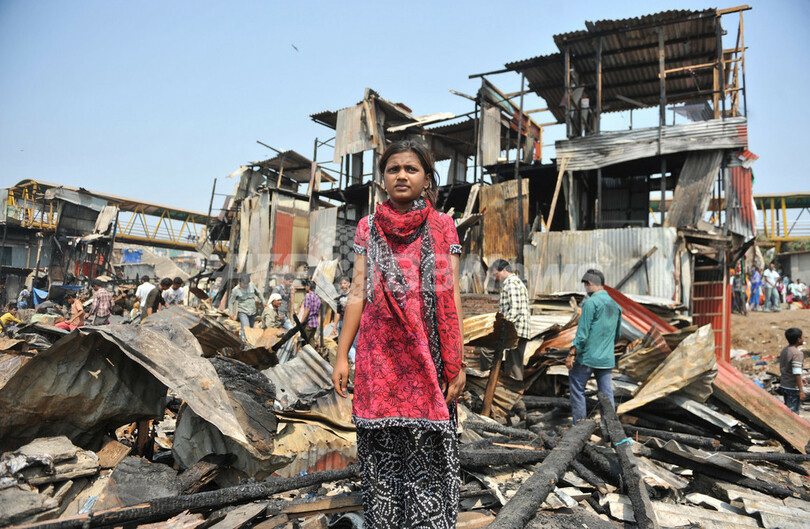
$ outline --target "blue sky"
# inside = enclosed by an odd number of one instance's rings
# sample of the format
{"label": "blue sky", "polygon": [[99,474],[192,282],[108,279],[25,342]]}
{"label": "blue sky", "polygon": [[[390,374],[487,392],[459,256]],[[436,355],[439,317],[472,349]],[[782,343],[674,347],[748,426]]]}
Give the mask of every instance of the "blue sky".
{"label": "blue sky", "polygon": [[[468,113],[469,102],[448,92],[449,88],[473,94],[480,83],[467,75],[502,68],[504,63],[556,51],[551,35],[584,28],[584,21],[637,16],[674,8],[697,9],[738,5],[695,2],[547,2],[424,2],[340,2],[82,1],[0,0],[0,188],[30,177],[203,211],[207,209],[213,179],[224,177],[245,162],[270,157],[272,153],[255,140],[311,156],[314,138],[329,139],[331,131],[309,120],[310,113],[344,107],[358,102],[368,86],[387,99],[405,102],[418,115],[440,112]],[[749,1],[754,9],[745,14],[750,147],[761,158],[754,166],[757,193],[810,190],[810,183],[797,162],[804,147],[803,87],[810,86],[806,55],[810,48],[810,1]],[[509,73],[491,78],[505,92],[519,90],[519,75]],[[545,106],[541,99],[527,98],[526,109]],[[560,136],[551,127],[546,143]],[[550,115],[537,114],[536,121],[551,121]]]}

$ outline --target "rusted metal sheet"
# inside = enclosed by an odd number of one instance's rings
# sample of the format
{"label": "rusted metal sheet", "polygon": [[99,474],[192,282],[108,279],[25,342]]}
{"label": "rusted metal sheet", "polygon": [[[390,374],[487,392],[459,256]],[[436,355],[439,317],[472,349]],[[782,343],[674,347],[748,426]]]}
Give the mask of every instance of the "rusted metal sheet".
{"label": "rusted metal sheet", "polygon": [[697,394],[696,400],[705,401],[711,394],[711,381],[716,370],[716,360],[714,354],[714,339],[711,327],[707,325],[685,339],[671,354],[667,356],[642,384],[632,399],[619,405],[616,411],[619,414],[623,414],[675,392],[690,387],[690,395]]}
{"label": "rusted metal sheet", "polygon": [[661,333],[666,334],[676,332],[678,329],[650,311],[621,293],[611,287],[606,286],[605,289],[611,297],[622,309],[622,318],[640,331],[646,334],[652,327],[656,327]]}
{"label": "rusted metal sheet", "polygon": [[[580,137],[556,142],[556,153],[558,161],[567,157],[567,170],[572,171],[591,170],[629,161],[659,155],[659,127],[652,127],[618,132],[606,132],[599,135]],[[661,149],[663,154],[669,154],[693,151],[746,148],[748,144],[747,120],[744,116],[664,127],[661,133]]]}
{"label": "rusted metal sheet", "polygon": [[[555,35],[554,40],[561,52],[570,47],[571,66],[579,76],[580,84],[589,88],[585,95],[591,97],[592,107],[596,98],[595,88],[597,79],[595,56],[598,35],[602,37],[602,80],[603,112],[630,110],[637,107],[616,97],[622,95],[652,106],[659,105],[658,55],[658,34],[650,27],[660,23],[664,35],[667,69],[708,62],[717,57],[716,17],[714,8],[702,11],[674,10],[634,18],[586,22],[587,29]],[[509,69],[525,73],[531,89],[547,101],[549,109],[560,123],[565,121],[564,106],[560,104],[564,99],[564,58],[562,52],[505,64]],[[695,98],[698,88],[712,87],[713,78],[712,69],[698,69],[667,76],[666,80],[668,103]],[[582,39],[590,34],[592,38]]]}
{"label": "rusted metal sheet", "polygon": [[679,292],[674,279],[677,274],[683,275],[678,252],[678,234],[674,228],[625,228],[582,231],[543,232],[534,235],[534,243],[524,247],[524,258],[528,270],[535,270],[542,250],[543,238],[547,238],[545,254],[542,260],[543,265],[538,278],[535,273],[529,274],[529,291],[548,294],[558,292],[582,292],[580,280],[587,270],[593,268],[599,269],[605,274],[607,285],[617,284],[634,264],[654,246],[658,249],[647,261],[621,288],[626,294],[648,295],[669,300],[678,299],[687,292]]}
{"label": "rusted metal sheet", "polygon": [[[493,185],[482,187],[479,192],[479,209],[484,214],[483,221],[483,254],[485,262],[490,263],[499,258],[514,260],[518,254],[518,246],[521,240],[521,229],[519,221],[518,198],[518,188],[517,179]],[[523,179],[522,199],[523,215],[524,221],[528,222],[529,216],[528,202],[529,188],[529,179]]]}
{"label": "rusted metal sheet", "polygon": [[727,206],[728,216],[728,229],[732,232],[743,236],[746,241],[756,237],[755,205],[753,198],[751,170],[739,166],[730,168],[731,178],[731,187],[727,196],[729,202]]}
{"label": "rusted metal sheet", "polygon": [[713,383],[714,395],[736,412],[749,419],[767,428],[775,434],[783,439],[801,453],[805,453],[805,448],[810,439],[810,423],[791,411],[779,400],[760,387],[728,363],[719,359],[718,364],[718,375]]}
{"label": "rusted metal sheet", "polygon": [[232,333],[223,325],[214,319],[195,310],[183,306],[173,305],[168,308],[155,313],[144,320],[142,325],[147,327],[154,326],[160,326],[174,322],[189,330],[199,342],[204,356],[208,357],[215,356],[218,350],[225,348],[241,348],[241,342],[239,337]]}
{"label": "rusted metal sheet", "polygon": [[705,214],[710,200],[712,187],[717,178],[723,155],[722,149],[709,151],[693,152],[688,155],[679,175],[677,184],[673,195],[672,204],[664,221],[664,226],[678,227],[683,226],[696,226]]}
{"label": "rusted metal sheet", "polygon": [[8,338],[8,337],[0,335],[0,352],[14,351],[25,352],[28,348],[28,343],[24,340]]}
{"label": "rusted metal sheet", "polygon": [[730,327],[731,323],[731,309],[732,299],[731,284],[718,281],[716,282],[695,282],[693,289],[693,303],[692,307],[693,323],[700,326],[710,324],[714,331],[716,357],[726,361],[730,361],[731,337]]}

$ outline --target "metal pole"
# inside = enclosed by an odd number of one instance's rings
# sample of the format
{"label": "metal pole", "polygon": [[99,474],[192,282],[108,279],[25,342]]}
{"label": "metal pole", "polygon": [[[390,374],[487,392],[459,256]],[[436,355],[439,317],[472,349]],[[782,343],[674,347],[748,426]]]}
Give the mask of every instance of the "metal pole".
{"label": "metal pole", "polygon": [[518,253],[518,262],[521,266],[521,277],[525,280],[525,274],[522,270],[524,262],[525,229],[524,222],[523,195],[522,184],[523,180],[520,173],[521,151],[523,120],[524,92],[525,84],[525,73],[521,72],[521,83],[520,106],[518,125],[515,167],[515,177],[517,181],[518,213],[518,217],[520,233]]}
{"label": "metal pole", "polygon": [[[205,237],[208,238],[209,234],[208,232],[210,228],[210,221],[212,209],[213,201],[216,189],[217,179],[216,177],[214,180],[211,197],[210,198],[208,212],[208,216],[206,220],[206,232]],[[208,258],[206,256],[204,259],[202,271],[204,272],[206,270],[208,262]],[[212,245],[214,244],[212,240]]]}

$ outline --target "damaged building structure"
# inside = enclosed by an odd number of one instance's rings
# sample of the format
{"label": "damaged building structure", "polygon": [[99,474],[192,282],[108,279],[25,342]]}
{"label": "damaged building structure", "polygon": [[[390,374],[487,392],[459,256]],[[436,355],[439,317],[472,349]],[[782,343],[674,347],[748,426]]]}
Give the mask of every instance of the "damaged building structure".
{"label": "damaged building structure", "polygon": [[[469,112],[420,115],[368,88],[357,104],[309,116],[330,131],[328,140],[315,139],[311,157],[270,146],[271,158],[244,164],[230,175],[231,191],[215,180],[207,215],[45,183],[25,181],[10,189],[4,204],[27,203],[35,216],[7,207],[4,235],[18,242],[44,232],[43,248],[76,244],[79,261],[42,258],[41,265],[93,277],[104,271],[114,242],[190,245],[205,256],[220,255],[224,264],[190,279],[222,278],[224,287],[196,307],[170,307],[135,325],[90,326],[66,332],[30,323],[0,342],[0,492],[0,527],[26,523],[28,529],[63,529],[150,524],[156,528],[363,528],[363,518],[351,400],[337,397],[330,382],[337,344],[322,335],[319,347],[303,346],[286,362],[279,349],[297,330],[246,328],[243,342],[226,308],[230,289],[245,274],[265,294],[288,272],[300,280],[316,278],[324,316],[335,301],[337,275],[351,273],[353,239],[358,221],[385,199],[376,163],[389,142],[407,138],[428,144],[445,173],[436,206],[454,218],[462,247],[461,276],[467,385],[458,405],[461,479],[458,528],[496,527],[803,527],[810,512],[810,424],[772,397],[775,376],[762,388],[730,365],[730,269],[757,240],[745,87],[744,7],[669,11],[637,18],[588,22],[584,30],[553,36],[558,53],[512,62],[495,72],[472,75],[482,83],[475,96],[455,92],[472,103]],[[589,388],[588,405],[603,418],[571,424],[564,360],[577,329],[581,276],[590,267],[604,270],[610,294],[624,310],[614,380],[617,408]],[[480,347],[502,352],[518,341],[514,326],[498,313],[497,289],[486,269],[499,257],[511,261],[528,286],[533,307],[522,382],[479,364]],[[542,142],[549,126],[566,130],[550,157]],[[658,126],[634,129],[632,113],[657,113]],[[492,78],[520,75],[520,92],[505,93]],[[530,91],[546,101],[543,109],[524,109],[524,98]],[[606,130],[619,112],[631,115],[625,130]],[[10,265],[31,269],[16,247]],[[74,216],[85,222],[77,232],[67,231]],[[152,217],[140,235],[134,231],[145,214]]]}

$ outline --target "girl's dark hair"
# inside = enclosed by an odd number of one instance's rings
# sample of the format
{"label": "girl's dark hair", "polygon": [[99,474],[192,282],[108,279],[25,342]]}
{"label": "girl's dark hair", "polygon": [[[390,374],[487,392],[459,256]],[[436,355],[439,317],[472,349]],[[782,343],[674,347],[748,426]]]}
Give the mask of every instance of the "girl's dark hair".
{"label": "girl's dark hair", "polygon": [[386,166],[388,161],[392,155],[410,152],[416,155],[428,179],[428,187],[425,191],[425,198],[435,207],[438,197],[438,181],[432,153],[425,145],[419,142],[411,140],[401,140],[392,143],[387,147],[378,162],[378,168],[380,175],[384,175]]}

